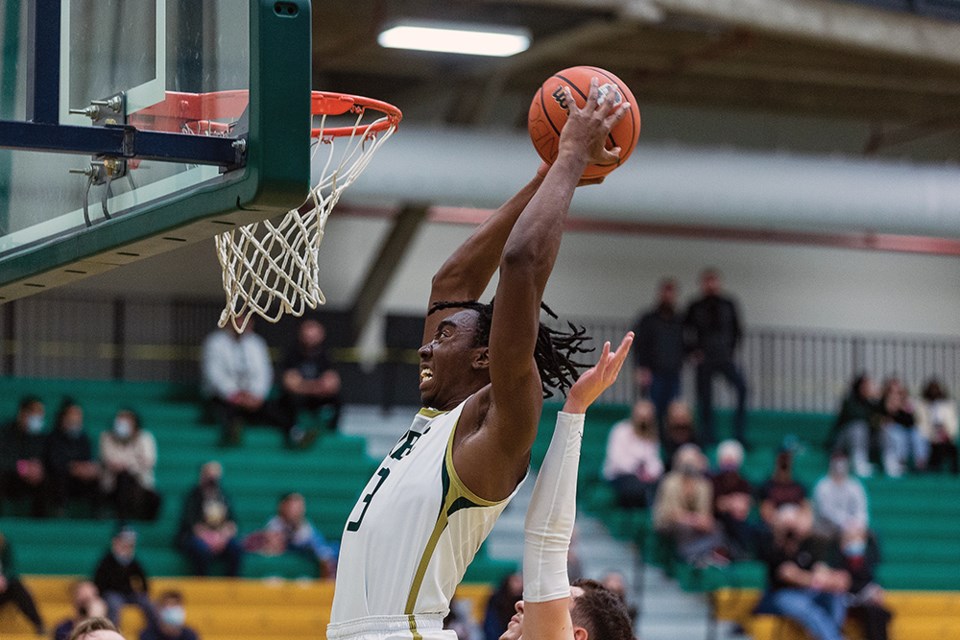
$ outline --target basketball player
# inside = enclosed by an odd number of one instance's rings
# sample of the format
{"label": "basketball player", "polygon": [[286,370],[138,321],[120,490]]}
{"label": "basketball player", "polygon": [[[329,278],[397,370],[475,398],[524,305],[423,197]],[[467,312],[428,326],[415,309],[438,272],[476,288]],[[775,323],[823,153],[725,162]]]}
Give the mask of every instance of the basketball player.
{"label": "basketball player", "polygon": [[595,581],[583,580],[569,585],[567,571],[567,556],[576,513],[576,488],[585,410],[600,394],[615,381],[634,336],[628,333],[615,354],[610,354],[610,344],[606,343],[598,364],[583,374],[569,392],[539,473],[526,516],[523,559],[524,599],[516,604],[517,611],[499,640],[577,640],[633,640],[632,624],[625,604],[618,596]]}
{"label": "basketball player", "polygon": [[[550,385],[565,390],[578,375],[570,356],[581,351],[582,331],[562,335],[539,325],[542,294],[559,249],[563,225],[575,189],[587,164],[614,162],[618,149],[603,148],[610,130],[629,107],[599,100],[595,78],[585,105],[578,108],[568,88],[569,117],[560,137],[558,159],[497,211],[460,246],[434,276],[420,354],[420,392],[424,408],[371,479],[349,517],[342,539],[336,589],[327,636],[331,640],[351,638],[451,638],[440,628],[455,589],[472,559],[526,473],[542,406],[544,390]],[[499,267],[495,304],[485,305],[476,302]]]}

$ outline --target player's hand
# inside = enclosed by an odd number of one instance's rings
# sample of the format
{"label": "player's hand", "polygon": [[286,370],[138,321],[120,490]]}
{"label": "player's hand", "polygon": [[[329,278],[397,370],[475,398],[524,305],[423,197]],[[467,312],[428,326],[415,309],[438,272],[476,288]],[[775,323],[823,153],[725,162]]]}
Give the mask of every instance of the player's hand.
{"label": "player's hand", "polygon": [[564,90],[569,108],[568,120],[562,129],[559,144],[559,154],[570,153],[585,158],[588,164],[612,164],[619,160],[620,147],[609,149],[605,147],[608,141],[609,132],[625,114],[629,108],[629,103],[623,100],[618,106],[611,100],[599,100],[599,81],[593,77],[586,103],[582,108],[578,107],[570,88],[565,86]]}
{"label": "player's hand", "polygon": [[609,341],[605,342],[601,356],[596,365],[581,374],[568,393],[563,411],[569,413],[584,413],[589,406],[608,388],[615,382],[627,356],[634,337],[633,332],[628,332],[621,342],[616,352],[612,353]]}
{"label": "player's hand", "polygon": [[601,184],[605,179],[606,176],[599,176],[601,177],[587,178],[581,178],[576,187],[578,187]]}

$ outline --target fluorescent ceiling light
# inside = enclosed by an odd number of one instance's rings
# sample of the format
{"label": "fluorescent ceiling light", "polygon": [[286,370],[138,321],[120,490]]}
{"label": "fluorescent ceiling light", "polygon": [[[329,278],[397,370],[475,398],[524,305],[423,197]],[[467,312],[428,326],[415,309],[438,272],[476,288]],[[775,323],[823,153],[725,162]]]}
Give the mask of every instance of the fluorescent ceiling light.
{"label": "fluorescent ceiling light", "polygon": [[527,49],[530,43],[530,35],[527,29],[496,26],[478,25],[466,25],[425,21],[404,21],[394,24],[379,34],[378,42],[382,47],[463,54],[502,57],[512,56]]}

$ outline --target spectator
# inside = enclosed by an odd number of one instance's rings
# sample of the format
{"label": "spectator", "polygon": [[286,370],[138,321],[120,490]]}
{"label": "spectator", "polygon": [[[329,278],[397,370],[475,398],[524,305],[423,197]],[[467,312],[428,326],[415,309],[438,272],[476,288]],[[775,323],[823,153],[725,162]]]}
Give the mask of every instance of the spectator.
{"label": "spectator", "polygon": [[878,424],[880,410],[876,386],[871,378],[865,373],[861,373],[853,380],[849,393],[844,399],[834,426],[834,449],[847,453],[852,462],[854,473],[860,477],[868,477],[872,475],[872,467],[869,460],[872,436]]}
{"label": "spectator", "polygon": [[848,613],[863,624],[866,640],[886,640],[888,636],[888,624],[893,615],[884,607],[884,591],[875,581],[875,569],[880,561],[879,550],[875,540],[868,533],[864,523],[851,521],[844,528],[842,534],[842,567],[850,576],[850,586],[848,590]]}
{"label": "spectator", "polygon": [[148,621],[153,619],[154,612],[149,596],[149,586],[146,574],[142,566],[136,558],[136,548],[137,534],[135,530],[126,526],[120,528],[112,537],[110,550],[102,557],[96,569],[93,581],[107,604],[107,616],[115,625],[119,624],[120,611],[124,604],[136,604],[144,614]]}
{"label": "spectator", "polygon": [[91,514],[97,514],[100,504],[100,465],[94,460],[91,440],[84,430],[82,409],[77,403],[67,399],[62,403],[55,420],[54,428],[46,441],[45,466],[52,486],[53,500],[56,512],[60,516],[64,515],[70,498],[81,498],[89,502]]}
{"label": "spectator", "polygon": [[317,562],[320,577],[334,577],[336,567],[336,547],[327,542],[323,536],[305,516],[306,511],[305,500],[300,493],[288,493],[280,498],[277,514],[268,521],[264,529],[248,536],[245,544],[246,550],[259,552],[266,555],[276,555],[289,551],[306,553]]}
{"label": "spectator", "polygon": [[[304,411],[317,413],[325,406],[332,407],[333,413],[326,426],[329,431],[336,431],[339,421],[342,405],[340,393],[341,389],[341,379],[328,357],[325,345],[326,331],[324,325],[315,320],[307,319],[302,322],[299,328],[297,344],[287,353],[282,363],[282,377],[283,395],[282,402],[294,423],[298,422],[299,415]],[[309,437],[305,433],[301,438]]]}
{"label": "spectator", "polygon": [[178,591],[171,590],[163,593],[157,601],[156,606],[156,618],[140,633],[139,640],[198,640],[198,635],[195,630],[185,625],[186,618],[182,594]]}
{"label": "spectator", "polygon": [[103,617],[107,615],[107,605],[100,597],[99,591],[94,583],[88,580],[77,580],[71,586],[70,591],[71,599],[74,609],[74,617],[66,619],[55,628],[52,640],[67,640],[76,626],[88,619],[94,617]]}
{"label": "spectator", "polygon": [[506,629],[510,620],[514,615],[516,602],[523,598],[523,582],[520,574],[515,572],[504,577],[498,587],[491,594],[487,604],[483,627],[484,636],[486,640],[498,640]]}
{"label": "spectator", "polygon": [[37,635],[46,635],[46,628],[38,610],[34,598],[19,579],[14,562],[13,552],[10,543],[0,531],[0,607],[9,602],[13,603],[35,627]]}
{"label": "spectator", "polygon": [[928,465],[929,470],[938,471],[943,463],[949,463],[951,471],[954,475],[958,475],[958,448],[956,443],[960,432],[955,404],[949,398],[942,384],[936,379],[931,379],[925,386],[916,413],[918,431],[928,441],[931,450]]}
{"label": "spectator", "polygon": [[657,431],[654,404],[645,400],[639,400],[634,405],[630,419],[621,421],[614,425],[609,434],[603,468],[603,476],[612,486],[616,494],[618,505],[627,508],[644,508],[652,504],[656,489],[656,485],[664,471],[657,439]]}
{"label": "spectator", "polygon": [[929,444],[917,428],[912,405],[906,387],[897,378],[891,378],[885,382],[881,398],[881,431],[883,439],[883,458],[884,470],[887,475],[895,478],[903,475],[905,462],[912,457],[916,470],[925,470],[929,454]]}
{"label": "spectator", "polygon": [[667,423],[665,427],[665,439],[662,444],[662,452],[663,458],[666,462],[667,470],[669,470],[676,451],[685,444],[693,444],[699,446],[693,419],[693,415],[687,403],[680,400],[676,400],[668,406],[667,415]]}
{"label": "spectator", "polygon": [[263,338],[254,332],[254,324],[252,317],[241,332],[237,332],[232,324],[209,335],[204,341],[202,355],[203,392],[207,398],[209,412],[221,428],[221,446],[233,446],[240,445],[243,421],[263,422],[281,428],[286,432],[288,444],[296,445],[303,441],[302,431],[297,441],[293,423],[277,403],[267,399],[273,381],[273,370],[267,345]]}
{"label": "spectator", "polygon": [[[618,572],[609,572],[600,580],[601,584],[618,597],[622,601],[626,608],[631,621],[635,624],[639,612],[637,605],[629,601],[627,591],[626,583],[622,574]],[[575,580],[570,581],[575,583]]]}
{"label": "spectator", "polygon": [[453,631],[456,635],[457,640],[474,640],[474,626],[471,621],[469,610],[469,602],[455,598],[451,602],[449,608],[449,612],[443,621],[443,629]]}
{"label": "spectator", "polygon": [[767,565],[767,588],[754,610],[755,614],[782,615],[798,623],[816,640],[841,640],[841,630],[846,614],[846,592],[850,584],[850,576],[845,572],[829,565],[827,559],[830,554],[819,546],[810,534],[812,522],[807,513],[794,504],[786,504],[778,509],[774,515],[771,533],[762,542],[760,555]]}
{"label": "spectator", "polygon": [[734,557],[744,558],[750,555],[755,546],[756,529],[749,519],[753,501],[753,490],[750,484],[740,473],[744,457],[743,447],[738,441],[731,439],[720,443],[717,450],[718,471],[713,477],[713,508],[715,517],[719,522]]}
{"label": "spectator", "polygon": [[209,574],[211,562],[221,559],[226,563],[226,574],[234,578],[239,575],[243,549],[237,537],[237,527],[229,500],[221,489],[222,467],[218,462],[210,461],[201,466],[198,485],[193,488],[185,499],[178,536],[178,545],[192,562],[194,575],[205,576]]}
{"label": "spectator", "polygon": [[807,491],[805,487],[794,479],[792,474],[793,450],[786,446],[781,446],[776,458],[774,472],[770,479],[761,487],[759,493],[761,518],[767,526],[772,527],[776,513],[783,506],[789,504],[795,505],[801,509],[805,517],[812,517],[812,508],[807,497]]}
{"label": "spectator", "polygon": [[705,476],[707,465],[705,457],[696,445],[688,444],[678,449],[675,456],[672,470],[664,476],[658,488],[654,506],[654,525],[657,532],[669,539],[677,555],[685,562],[699,564],[724,563],[723,538],[713,516],[712,484]]}
{"label": "spectator", "polygon": [[680,395],[681,372],[685,353],[683,321],[676,309],[677,297],[677,285],[673,278],[665,278],[660,283],[655,307],[649,310],[640,317],[635,328],[634,361],[638,385],[644,393],[648,393],[655,407],[657,423],[661,428],[660,439],[664,438],[663,429],[669,404]]}
{"label": "spectator", "polygon": [[737,307],[733,300],[721,294],[720,272],[709,267],[701,273],[701,287],[702,297],[694,301],[688,309],[685,321],[689,349],[696,364],[696,384],[703,443],[709,445],[715,442],[713,406],[713,379],[718,374],[725,378],[736,390],[737,402],[733,425],[736,438],[746,447],[747,443],[745,435],[747,389],[743,374],[734,362],[734,355],[742,337],[742,329]]}
{"label": "spectator", "polygon": [[103,617],[91,617],[77,625],[71,633],[68,640],[126,640],[118,632],[115,625],[108,619]]}
{"label": "spectator", "polygon": [[0,500],[7,499],[14,500],[29,496],[31,503],[31,514],[36,517],[46,516],[49,502],[49,484],[43,464],[43,456],[45,445],[45,438],[43,434],[45,409],[42,401],[34,396],[28,396],[21,399],[15,419],[0,431]]}
{"label": "spectator", "polygon": [[127,408],[117,412],[111,429],[101,433],[99,442],[100,456],[103,467],[101,482],[103,493],[109,497],[115,506],[118,518],[122,521],[133,519],[155,520],[159,513],[162,498],[154,491],[155,481],[154,471],[157,459],[157,449],[154,435],[143,428],[138,414]]}
{"label": "spectator", "polygon": [[866,494],[862,485],[857,479],[849,477],[849,460],[841,454],[833,454],[829,464],[829,473],[818,481],[814,489],[815,530],[829,538],[838,538],[842,530],[851,522],[868,523],[868,518]]}

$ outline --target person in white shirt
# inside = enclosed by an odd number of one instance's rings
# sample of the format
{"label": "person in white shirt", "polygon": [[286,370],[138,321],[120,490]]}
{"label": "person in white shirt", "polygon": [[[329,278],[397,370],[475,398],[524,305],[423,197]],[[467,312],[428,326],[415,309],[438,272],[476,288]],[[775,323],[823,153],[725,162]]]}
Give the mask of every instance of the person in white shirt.
{"label": "person in white shirt", "polygon": [[831,457],[829,465],[829,473],[818,481],[814,489],[815,530],[825,536],[837,537],[850,522],[858,522],[866,526],[868,522],[867,499],[863,485],[856,479],[849,476],[849,460],[842,453]]}
{"label": "person in white shirt", "polygon": [[239,333],[231,324],[210,334],[204,341],[202,353],[202,387],[211,416],[221,427],[221,444],[225,446],[240,444],[243,422],[259,422],[282,428],[287,434],[289,445],[302,445],[306,436],[295,427],[293,419],[274,402],[266,400],[273,382],[273,368],[265,340],[254,332],[254,323],[252,318]]}
{"label": "person in white shirt", "polygon": [[924,387],[921,400],[916,407],[916,426],[920,434],[930,445],[930,455],[927,469],[938,472],[942,464],[949,463],[951,472],[956,476],[960,470],[958,463],[958,450],[957,443],[959,431],[956,405],[948,396],[940,381],[932,378]]}
{"label": "person in white shirt", "polygon": [[654,405],[648,400],[639,400],[633,407],[631,418],[623,420],[614,425],[609,434],[602,475],[612,486],[616,494],[618,505],[625,508],[643,508],[652,504],[658,482],[664,471],[658,439]]}

